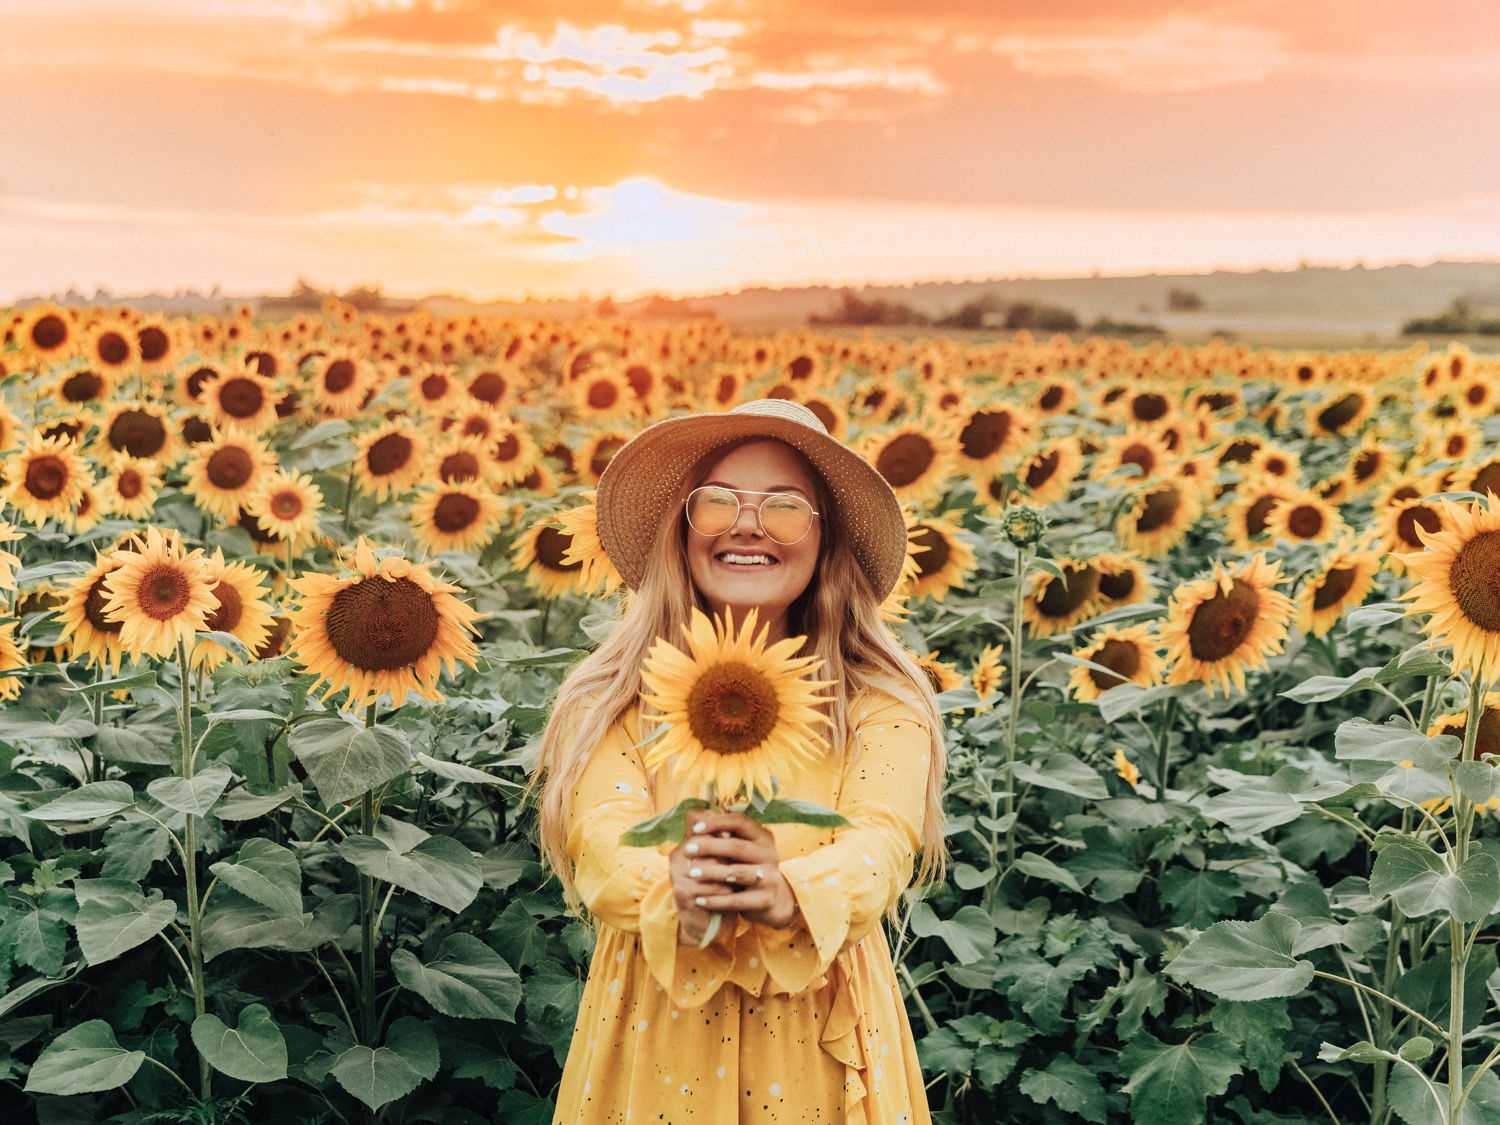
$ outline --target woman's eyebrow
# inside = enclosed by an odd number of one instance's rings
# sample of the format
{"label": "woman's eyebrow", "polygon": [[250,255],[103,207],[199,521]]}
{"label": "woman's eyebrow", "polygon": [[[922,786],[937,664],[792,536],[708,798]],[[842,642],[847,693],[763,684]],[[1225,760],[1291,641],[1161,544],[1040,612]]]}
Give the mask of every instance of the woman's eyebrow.
{"label": "woman's eyebrow", "polygon": [[797,492],[807,496],[806,491],[795,485],[777,485],[765,490],[751,490],[739,488],[726,482],[715,480],[704,481],[700,487],[717,486],[733,491],[776,493],[785,492]]}

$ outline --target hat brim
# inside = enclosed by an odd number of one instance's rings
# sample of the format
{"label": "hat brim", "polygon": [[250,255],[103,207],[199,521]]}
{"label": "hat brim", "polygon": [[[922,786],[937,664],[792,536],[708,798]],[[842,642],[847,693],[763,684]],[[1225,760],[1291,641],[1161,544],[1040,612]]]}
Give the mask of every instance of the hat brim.
{"label": "hat brim", "polygon": [[664,419],[639,433],[617,452],[601,476],[596,503],[601,544],[629,588],[640,586],[662,521],[678,494],[685,476],[700,459],[722,445],[746,436],[779,439],[804,454],[830,487],[841,526],[878,599],[884,600],[897,585],[906,553],[907,535],[901,505],[888,483],[868,461],[837,440],[796,420],[772,415],[730,412]]}

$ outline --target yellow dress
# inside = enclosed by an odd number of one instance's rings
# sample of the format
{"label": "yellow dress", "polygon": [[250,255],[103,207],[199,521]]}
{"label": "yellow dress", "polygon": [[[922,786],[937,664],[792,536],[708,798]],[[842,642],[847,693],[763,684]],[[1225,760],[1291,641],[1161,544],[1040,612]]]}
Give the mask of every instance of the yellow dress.
{"label": "yellow dress", "polygon": [[660,775],[654,802],[649,797],[634,715],[616,726],[593,754],[572,797],[568,842],[577,888],[601,928],[563,1075],[554,1121],[559,1125],[659,1125],[796,1122],[842,1125],[929,1125],[925,1086],[880,918],[909,882],[922,824],[930,744],[925,726],[910,708],[883,694],[852,701],[850,747],[785,784],[781,794],[837,808],[853,825],[836,831],[797,825],[773,825],[785,875],[802,910],[793,930],[776,930],[736,918],[705,951],[677,944],[678,919],[668,873],[669,844],[657,849],[621,848],[617,840],[626,828],[692,794]]}

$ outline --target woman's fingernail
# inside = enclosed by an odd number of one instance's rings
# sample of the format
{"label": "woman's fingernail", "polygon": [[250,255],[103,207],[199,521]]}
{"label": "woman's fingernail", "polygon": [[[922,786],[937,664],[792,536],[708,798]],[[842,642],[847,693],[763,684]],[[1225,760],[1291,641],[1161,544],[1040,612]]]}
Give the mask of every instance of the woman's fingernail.
{"label": "woman's fingernail", "polygon": [[727,875],[726,878],[726,882],[730,883],[734,883],[737,881],[733,875]]}
{"label": "woman's fingernail", "polygon": [[706,825],[704,822],[697,822],[694,827],[694,832],[701,833],[705,831]]}
{"label": "woman's fingernail", "polygon": [[706,897],[697,897],[694,902],[699,906],[706,906]]}
{"label": "woman's fingernail", "polygon": [[702,875],[702,869],[697,867],[690,868],[689,875],[694,878],[700,878]]}
{"label": "woman's fingernail", "polygon": [[696,854],[699,849],[699,845],[695,843],[686,844],[685,851],[691,854]]}

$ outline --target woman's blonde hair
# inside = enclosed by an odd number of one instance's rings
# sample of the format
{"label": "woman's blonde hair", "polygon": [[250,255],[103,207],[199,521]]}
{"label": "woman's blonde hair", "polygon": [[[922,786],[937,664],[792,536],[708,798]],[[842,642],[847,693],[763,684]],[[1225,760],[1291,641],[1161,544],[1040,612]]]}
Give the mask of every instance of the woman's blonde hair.
{"label": "woman's blonde hair", "polygon": [[[683,502],[727,453],[743,445],[777,439],[755,436],[733,440],[710,451],[690,471],[662,522],[641,583],[628,602],[621,621],[604,642],[575,668],[561,686],[544,735],[532,789],[540,788],[540,851],[571,893],[571,863],[567,854],[567,823],[572,795],[594,748],[603,742],[611,726],[640,704],[641,667],[658,637],[678,643],[695,607],[707,613],[709,608],[689,576]],[[888,630],[880,615],[880,601],[853,553],[826,481],[794,448],[814,482],[822,533],[818,564],[806,590],[788,609],[788,633],[809,638],[801,653],[822,657],[818,678],[832,681],[829,742],[839,753],[848,745],[850,701],[866,690],[884,691],[912,708],[928,727],[930,746],[918,884],[941,877],[946,857],[941,799],[946,757],[942,725],[936,710],[931,683]]]}

